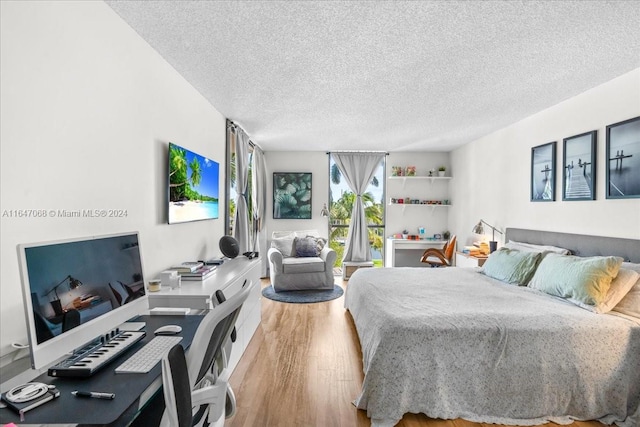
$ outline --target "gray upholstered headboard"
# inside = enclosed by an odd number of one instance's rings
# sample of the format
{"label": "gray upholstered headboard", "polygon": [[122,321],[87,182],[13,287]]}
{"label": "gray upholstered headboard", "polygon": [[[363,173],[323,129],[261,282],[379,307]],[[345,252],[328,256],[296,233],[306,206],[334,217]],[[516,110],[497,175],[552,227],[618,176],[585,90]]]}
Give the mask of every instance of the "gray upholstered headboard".
{"label": "gray upholstered headboard", "polygon": [[535,244],[540,244],[556,246],[571,250],[573,254],[580,256],[604,256],[611,255],[623,257],[625,261],[630,261],[636,263],[640,263],[640,240],[633,239],[606,237],[574,234],[532,230],[513,228],[507,228],[505,236],[506,243],[510,240]]}

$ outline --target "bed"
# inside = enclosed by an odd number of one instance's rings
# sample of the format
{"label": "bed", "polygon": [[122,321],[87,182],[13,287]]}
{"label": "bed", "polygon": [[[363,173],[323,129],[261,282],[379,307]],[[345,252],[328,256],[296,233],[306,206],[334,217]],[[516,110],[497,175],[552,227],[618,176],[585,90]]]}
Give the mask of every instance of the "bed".
{"label": "bed", "polygon": [[[555,297],[525,286],[516,286],[488,277],[476,268],[387,268],[358,270],[351,278],[345,296],[345,308],[351,313],[361,344],[365,377],[360,394],[353,403],[366,411],[374,426],[393,426],[407,413],[423,413],[432,418],[449,419],[461,418],[476,422],[516,425],[535,425],[550,422],[569,424],[575,420],[598,420],[623,427],[638,427],[640,423],[640,319],[620,313],[596,314],[562,298]],[[579,256],[615,255],[635,263],[640,263],[640,241],[508,228],[505,239],[567,248]]]}

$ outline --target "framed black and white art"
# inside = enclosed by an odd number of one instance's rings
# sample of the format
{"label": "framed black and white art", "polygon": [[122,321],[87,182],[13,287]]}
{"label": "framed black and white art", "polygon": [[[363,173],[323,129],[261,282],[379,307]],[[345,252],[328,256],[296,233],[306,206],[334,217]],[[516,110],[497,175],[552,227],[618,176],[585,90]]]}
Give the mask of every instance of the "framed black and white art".
{"label": "framed black and white art", "polygon": [[596,130],[563,139],[563,186],[562,201],[585,200],[595,200],[596,155],[597,139],[597,132]]}
{"label": "framed black and white art", "polygon": [[532,148],[531,157],[531,202],[538,202],[555,201],[555,178],[556,146],[556,141],[538,146]]}
{"label": "framed black and white art", "polygon": [[606,127],[606,195],[606,199],[640,198],[640,117],[636,117]]}

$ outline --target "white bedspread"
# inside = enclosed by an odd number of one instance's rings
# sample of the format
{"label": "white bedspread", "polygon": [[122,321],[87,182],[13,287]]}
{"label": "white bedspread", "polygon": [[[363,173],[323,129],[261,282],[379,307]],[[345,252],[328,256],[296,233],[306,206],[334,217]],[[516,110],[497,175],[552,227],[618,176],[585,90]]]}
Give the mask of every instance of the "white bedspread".
{"label": "white bedspread", "polygon": [[462,418],[470,421],[517,425],[533,425],[552,421],[563,424],[571,423],[573,419],[584,420],[598,419],[607,424],[615,423],[624,427],[638,427],[640,422],[640,325],[631,319],[608,314],[595,314],[564,301],[527,288],[504,284],[468,268],[394,268],[390,269],[360,269],[350,278],[345,297],[345,306],[352,314],[361,343],[365,376],[361,393],[355,402],[358,408],[365,409],[374,426],[395,425],[405,413],[423,413],[430,417],[443,419]]}

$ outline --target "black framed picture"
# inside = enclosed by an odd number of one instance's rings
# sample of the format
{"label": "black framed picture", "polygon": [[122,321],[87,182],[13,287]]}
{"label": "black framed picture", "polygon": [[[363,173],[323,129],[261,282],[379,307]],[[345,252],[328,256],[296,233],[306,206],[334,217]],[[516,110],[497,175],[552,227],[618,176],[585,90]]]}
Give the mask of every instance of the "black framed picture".
{"label": "black framed picture", "polygon": [[311,209],[312,195],[312,173],[283,173],[275,172],[273,175],[273,219],[311,219],[312,215]]}
{"label": "black framed picture", "polygon": [[555,173],[556,151],[556,140],[549,143],[537,146],[532,148],[531,157],[531,201],[538,202],[555,201]]}
{"label": "black framed picture", "polygon": [[595,200],[596,153],[597,141],[597,131],[592,131],[566,138],[563,141],[563,184],[562,201]]}
{"label": "black framed picture", "polygon": [[640,116],[613,124],[606,127],[606,179],[607,183],[606,194],[606,199],[633,198],[640,198]]}

